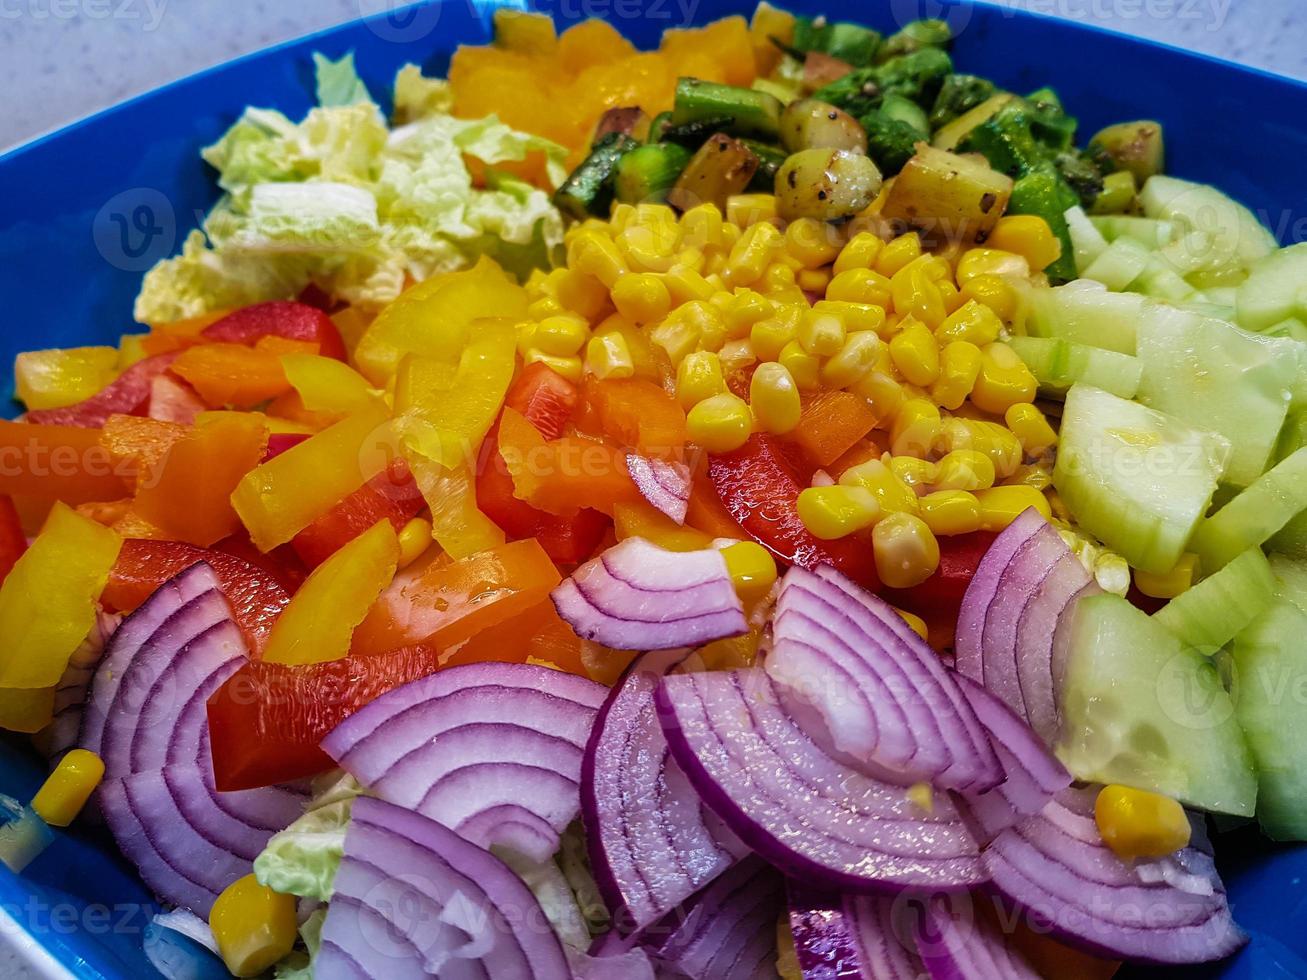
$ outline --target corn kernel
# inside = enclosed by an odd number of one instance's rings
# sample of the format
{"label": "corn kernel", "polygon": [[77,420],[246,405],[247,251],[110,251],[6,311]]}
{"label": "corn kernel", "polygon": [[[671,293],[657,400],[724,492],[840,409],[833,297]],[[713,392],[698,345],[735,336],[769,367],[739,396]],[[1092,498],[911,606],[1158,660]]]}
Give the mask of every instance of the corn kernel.
{"label": "corn kernel", "polygon": [[724,372],[730,374],[744,369],[758,361],[757,357],[750,340],[747,337],[728,341],[723,344],[718,354]]}
{"label": "corn kernel", "polygon": [[874,331],[860,331],[848,335],[841,349],[821,367],[821,381],[827,386],[833,388],[846,388],[857,383],[875,367],[882,343]]}
{"label": "corn kernel", "polygon": [[886,312],[883,307],[845,301],[819,300],[812,307],[814,312],[834,315],[840,318],[848,332],[865,331],[874,331],[879,334],[883,331],[886,320]]}
{"label": "corn kernel", "polygon": [[620,231],[625,229],[636,213],[635,205],[620,202],[614,205],[608,223],[611,229]]}
{"label": "corn kernel", "polygon": [[893,455],[905,455],[924,458],[931,453],[941,430],[942,421],[938,407],[926,398],[914,397],[906,400],[895,416],[891,429],[891,448]]}
{"label": "corn kernel", "polygon": [[771,295],[797,289],[795,270],[783,262],[774,262],[767,267],[757,285],[759,289]]}
{"label": "corn kernel", "polygon": [[695,351],[687,355],[678,366],[676,380],[676,395],[682,406],[688,410],[698,403],[727,390],[721,363],[716,353],[705,351]]}
{"label": "corn kernel", "polygon": [[681,217],[677,247],[682,249],[689,248],[704,249],[721,247],[726,244],[723,235],[723,217],[718,208],[709,202],[690,208]]}
{"label": "corn kernel", "polygon": [[794,340],[786,344],[779,353],[777,359],[790,373],[800,390],[811,390],[819,387],[821,362],[819,358],[805,350],[798,340]]}
{"label": "corn kernel", "polygon": [[230,972],[237,977],[255,977],[289,953],[297,936],[296,901],[294,896],[277,892],[259,883],[252,873],[236,880],[219,895],[209,913],[209,924],[223,960]]}
{"label": "corn kernel", "polygon": [[556,294],[558,301],[565,310],[577,314],[592,323],[600,319],[609,308],[609,290],[604,284],[594,277],[577,270],[567,270],[557,283]]}
{"label": "corn kernel", "polygon": [[828,269],[800,269],[796,275],[796,285],[806,293],[813,294],[820,296],[826,292],[832,277]]}
{"label": "corn kernel", "polygon": [[669,319],[678,319],[694,325],[698,331],[700,347],[717,351],[726,340],[727,330],[723,315],[719,309],[710,302],[700,301],[690,301],[669,314]]}
{"label": "corn kernel", "polygon": [[559,356],[570,356],[578,353],[588,338],[589,330],[589,323],[574,315],[561,315],[549,317],[538,323],[532,333],[532,346],[548,354]]}
{"label": "corn kernel", "polygon": [[612,289],[612,301],[618,312],[632,322],[641,325],[654,322],[666,316],[671,307],[671,298],[667,286],[656,276],[645,272],[622,277]]}
{"label": "corn kernel", "polygon": [[937,463],[935,480],[931,482],[935,489],[947,491],[975,491],[988,488],[994,485],[996,477],[995,467],[990,457],[981,452],[971,449],[957,449],[945,454]]}
{"label": "corn kernel", "polygon": [[1043,270],[1061,257],[1061,244],[1045,219],[1036,215],[1006,215],[999,219],[985,243],[991,248],[1011,252],[1025,258],[1032,269]]}
{"label": "corn kernel", "polygon": [[626,261],[613,239],[604,234],[586,233],[575,238],[568,247],[569,266],[579,272],[591,275],[610,289],[629,271]]}
{"label": "corn kernel", "polygon": [[797,503],[798,514],[805,527],[816,537],[826,540],[842,538],[871,526],[879,519],[881,511],[875,495],[866,488],[856,485],[836,485],[807,488],[800,492]]}
{"label": "corn kernel", "polygon": [[1037,380],[1012,348],[1002,343],[991,343],[983,349],[980,370],[970,396],[972,403],[985,412],[1002,415],[1014,404],[1033,402],[1037,387]]}
{"label": "corn kernel", "polygon": [[733,451],[743,445],[752,433],[752,420],[749,407],[743,400],[733,394],[723,393],[711,397],[695,405],[689,412],[686,419],[687,435],[691,441],[708,452],[720,453]]}
{"label": "corn kernel", "polygon": [[72,823],[103,778],[105,767],[99,756],[85,749],[73,749],[66,754],[47,778],[31,801],[31,808],[47,825],[65,827]]}
{"label": "corn kernel", "polygon": [[980,504],[981,512],[981,526],[983,530],[1000,531],[1012,523],[1021,513],[1032,507],[1047,519],[1051,519],[1052,513],[1047,497],[1040,491],[1030,486],[1017,485],[1013,486],[999,486],[976,491],[975,495]]}
{"label": "corn kernel", "polygon": [[980,530],[980,502],[974,495],[962,490],[937,490],[924,496],[917,502],[923,522],[937,535],[966,534]]}
{"label": "corn kernel", "polygon": [[1052,478],[1050,461],[1041,460],[1037,462],[1019,466],[1016,471],[1002,480],[1000,484],[1005,486],[1022,485],[1029,486],[1042,491],[1052,486]]}
{"label": "corn kernel", "polygon": [[837,275],[853,269],[871,269],[884,246],[883,240],[869,232],[861,232],[856,235],[843,247],[835,261],[833,271]]}
{"label": "corn kernel", "polygon": [[924,323],[913,320],[890,340],[889,349],[894,366],[907,381],[921,387],[929,386],[938,378],[940,371],[940,351],[933,335]]}
{"label": "corn kernel", "polygon": [[666,354],[673,366],[679,365],[682,360],[692,352],[698,349],[700,340],[700,329],[696,322],[670,315],[647,332],[649,338],[655,347],[661,348]]}
{"label": "corn kernel", "polygon": [[1002,322],[990,308],[974,300],[965,303],[941,322],[936,331],[936,337],[939,343],[944,344],[963,340],[980,348],[996,341],[1002,328]]}
{"label": "corn kernel", "polygon": [[1022,462],[1022,451],[1016,436],[1008,429],[995,423],[954,416],[944,421],[939,434],[939,448],[945,453],[960,449],[975,449],[989,457],[999,478],[1006,477],[1015,472]]}
{"label": "corn kernel", "polygon": [[1030,266],[1025,257],[1008,251],[990,248],[973,248],[964,253],[959,259],[956,272],[956,280],[959,286],[965,286],[970,279],[980,275],[996,275],[1027,279],[1030,275]]}
{"label": "corn kernel", "polygon": [[542,320],[550,316],[561,314],[568,312],[556,297],[545,295],[531,302],[527,308],[528,316],[534,321]]}
{"label": "corn kernel", "polygon": [[923,256],[904,267],[891,278],[891,295],[895,311],[903,316],[912,316],[934,330],[946,317],[942,296],[936,283],[929,274],[930,263],[937,261],[934,256]]}
{"label": "corn kernel", "polygon": [[891,279],[877,271],[865,268],[852,268],[836,274],[826,288],[825,296],[826,300],[864,304],[884,308],[890,305],[892,301]]}
{"label": "corn kernel", "polygon": [[981,274],[973,277],[961,286],[961,295],[968,301],[974,300],[990,309],[1001,321],[1010,323],[1015,319],[1020,303],[1020,298],[1015,287],[1005,279],[993,274]]}
{"label": "corn kernel", "polygon": [[801,305],[786,305],[777,308],[774,315],[755,324],[750,330],[750,339],[759,358],[765,361],[772,361],[778,358],[782,349],[797,338],[800,320],[804,317],[806,308]]}
{"label": "corn kernel", "polygon": [[523,287],[533,299],[541,296],[545,294],[545,283],[548,281],[549,273],[538,267],[531,270]]}
{"label": "corn kernel", "polygon": [[846,333],[844,325],[837,316],[810,311],[799,320],[797,338],[807,352],[822,357],[829,357],[839,352],[844,344]]}
{"label": "corn kernel", "polygon": [[954,410],[960,407],[970,393],[979,372],[981,361],[981,351],[973,344],[963,341],[953,341],[942,350],[940,356],[940,375],[930,389],[931,396],[943,409]]}
{"label": "corn kernel", "polygon": [[694,266],[678,261],[663,276],[663,281],[672,299],[673,307],[691,301],[709,301],[717,290]]}
{"label": "corn kernel", "polygon": [[876,259],[875,270],[883,276],[891,277],[923,254],[919,235],[915,231],[898,237],[884,246]]}
{"label": "corn kernel", "polygon": [[815,269],[833,262],[840,253],[840,244],[837,238],[837,231],[828,223],[807,217],[796,219],[789,224],[785,232],[785,248],[787,253],[800,262],[804,268]]}
{"label": "corn kernel", "polygon": [[[923,640],[928,640],[928,626],[922,618],[911,612],[892,606],[895,613]],[[931,799],[931,789],[928,784],[920,783],[909,789],[910,796],[918,786],[925,787],[925,795],[919,799]],[[933,800],[929,807],[914,799],[915,803],[929,812],[933,807]]]}
{"label": "corn kernel", "polygon": [[866,399],[877,419],[878,426],[895,417],[900,409],[906,397],[903,387],[888,372],[874,369],[852,386],[851,390]]}
{"label": "corn kernel", "polygon": [[575,383],[580,383],[584,373],[584,365],[580,356],[559,356],[550,354],[533,347],[524,353],[523,358],[525,364],[543,363],[562,376]]}
{"label": "corn kernel", "polygon": [[1134,569],[1134,583],[1141,593],[1154,598],[1172,599],[1186,591],[1194,584],[1198,571],[1198,556],[1191,552],[1185,552],[1172,569],[1165,573],[1156,574]]}
{"label": "corn kernel", "polygon": [[770,299],[753,290],[741,288],[734,296],[729,296],[723,310],[730,339],[738,339],[748,336],[752,327],[773,314],[776,306]]}
{"label": "corn kernel", "polygon": [[935,572],[939,565],[940,553],[938,541],[923,520],[914,514],[899,512],[890,514],[877,523],[873,531],[873,547],[876,566],[881,582],[891,588],[910,588],[922,583]]}
{"label": "corn kernel", "polygon": [[[646,332],[625,319],[619,314],[614,313],[603,321],[595,328],[594,337],[606,339],[615,335],[620,337],[629,356],[636,377],[653,377],[658,375],[659,369],[653,346]],[[612,347],[613,357],[621,358],[621,347]],[[621,361],[616,359],[614,366],[621,365]]]}
{"label": "corn kernel", "polygon": [[731,249],[724,275],[730,285],[735,286],[751,284],[759,279],[783,245],[783,238],[779,230],[772,224],[765,222],[750,226]]}
{"label": "corn kernel", "polygon": [[755,193],[733,195],[727,198],[726,207],[726,220],[732,225],[744,229],[759,222],[770,222],[777,217],[777,203],[774,195],[770,194]]}
{"label": "corn kernel", "polygon": [[876,498],[881,510],[886,513],[915,513],[918,508],[918,498],[914,491],[895,475],[881,459],[872,459],[849,468],[842,473],[839,480],[840,486],[860,486],[870,491]]}
{"label": "corn kernel", "polygon": [[946,315],[950,315],[958,310],[966,301],[958,287],[950,280],[946,279],[937,282],[936,287],[940,293]]}
{"label": "corn kernel", "polygon": [[432,522],[422,517],[414,517],[406,523],[399,533],[398,540],[400,546],[398,567],[403,568],[411,564],[424,554],[433,543]]}
{"label": "corn kernel", "polygon": [[1017,438],[1027,456],[1035,457],[1042,455],[1057,443],[1057,435],[1040,410],[1031,403],[1019,403],[1011,406],[1006,410],[1004,418],[1007,425]]}
{"label": "corn kernel", "polygon": [[776,434],[784,434],[794,429],[800,421],[802,410],[798,386],[787,368],[781,363],[769,362],[760,365],[755,371],[750,382],[750,404],[757,426],[764,431]]}
{"label": "corn kernel", "polygon": [[1095,802],[1095,820],[1104,842],[1123,860],[1164,857],[1189,845],[1192,832],[1190,820],[1180,803],[1163,795],[1120,785],[1107,785],[1100,790]]}
{"label": "corn kernel", "polygon": [[936,465],[929,461],[909,456],[899,456],[890,458],[889,464],[890,470],[902,481],[911,488],[924,487],[934,482],[936,471]]}
{"label": "corn kernel", "polygon": [[747,602],[757,601],[767,595],[777,580],[777,569],[774,557],[763,547],[754,541],[742,541],[723,548],[721,552],[736,591],[740,598]]}

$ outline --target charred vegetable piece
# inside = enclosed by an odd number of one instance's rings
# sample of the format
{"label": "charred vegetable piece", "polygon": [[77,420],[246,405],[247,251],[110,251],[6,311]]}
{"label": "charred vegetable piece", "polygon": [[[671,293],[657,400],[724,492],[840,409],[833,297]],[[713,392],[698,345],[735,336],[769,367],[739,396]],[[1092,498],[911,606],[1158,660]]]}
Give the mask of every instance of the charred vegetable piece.
{"label": "charred vegetable piece", "polygon": [[648,136],[650,119],[640,106],[608,109],[601,117],[596,127],[594,143],[613,132],[630,136],[638,140],[643,140]]}
{"label": "charred vegetable piece", "polygon": [[989,80],[969,74],[951,74],[944,80],[929,117],[929,126],[935,131],[985,102],[996,94],[996,87]]}
{"label": "charred vegetable piece", "polygon": [[740,140],[759,160],[759,166],[748,187],[749,191],[769,194],[773,193],[776,173],[789,156],[783,149],[770,144],[748,139]]}
{"label": "charred vegetable piece", "polygon": [[829,22],[823,17],[814,18],[800,17],[796,21],[792,47],[803,53],[820,52],[842,60],[855,67],[871,66],[881,44],[881,34],[857,24],[845,22]]}
{"label": "charred vegetable piece", "polygon": [[1033,214],[1045,219],[1062,244],[1062,256],[1044,270],[1053,284],[1074,280],[1077,274],[1072,243],[1064,212],[1078,204],[1076,193],[1052,167],[1046,167],[1023,176],[1013,185],[1007,211],[1012,214]]}
{"label": "charred vegetable piece", "polygon": [[1136,200],[1137,188],[1133,174],[1126,170],[1106,174],[1103,176],[1101,192],[1093,202],[1091,208],[1092,214],[1117,214],[1127,211]]}
{"label": "charred vegetable piece", "polygon": [[993,95],[980,104],[940,127],[932,139],[932,145],[941,149],[952,151],[978,126],[990,119],[1002,109],[1016,100],[1016,96],[1004,92]]}
{"label": "charred vegetable piece", "polygon": [[859,69],[816,92],[814,97],[832,103],[858,118],[879,107],[886,95],[898,95],[922,104],[932,104],[945,78],[952,73],[952,60],[942,49],[928,47],[870,68]]}
{"label": "charred vegetable piece", "polygon": [[1043,144],[1056,151],[1067,151],[1074,147],[1077,120],[1066,113],[1054,89],[1045,87],[1027,96],[1026,103],[1033,135]]}
{"label": "charred vegetable piece", "polygon": [[689,161],[667,196],[668,203],[683,211],[702,203],[712,203],[725,213],[727,197],[745,191],[759,167],[759,158],[740,141],[720,133],[710,138]]}
{"label": "charred vegetable piece", "polygon": [[884,174],[898,173],[916,152],[916,144],[926,137],[911,124],[890,116],[883,110],[876,110],[862,117],[861,123],[867,133],[868,153]]}
{"label": "charred vegetable piece", "polygon": [[882,184],[881,172],[868,156],[838,149],[810,149],[791,155],[777,173],[775,184],[778,212],[782,218],[789,220],[804,217],[825,221],[834,221],[846,218],[863,210],[874,200]]}
{"label": "charred vegetable piece", "polygon": [[791,103],[782,114],[780,122],[780,136],[782,144],[791,152],[815,148],[830,148],[862,153],[867,152],[867,135],[857,120],[832,104],[812,99],[805,99]]}
{"label": "charred vegetable piece", "polygon": [[802,82],[801,91],[814,92],[845,77],[855,70],[854,66],[843,60],[818,51],[807,52],[803,59]]}
{"label": "charred vegetable piece", "polygon": [[1035,138],[1031,129],[1030,117],[1023,106],[1010,104],[999,109],[997,113],[975,127],[958,145],[959,152],[977,152],[983,154],[995,169],[1015,179],[1033,171],[1046,162],[1049,153]]}
{"label": "charred vegetable piece", "polygon": [[1150,177],[1164,169],[1164,140],[1162,125],[1156,121],[1142,120],[1113,125],[1101,130],[1089,142],[1089,152],[1105,169],[1130,171],[1140,186]]}
{"label": "charred vegetable piece", "polygon": [[668,125],[662,134],[660,141],[675,143],[688,148],[692,151],[698,149],[708,138],[716,133],[729,131],[734,125],[734,116],[715,116],[679,124],[673,123]]}
{"label": "charred vegetable piece", "polygon": [[672,126],[672,115],[671,111],[665,111],[654,117],[650,124],[648,140],[652,142],[657,142],[662,140],[666,131]]}
{"label": "charred vegetable piece", "polygon": [[680,125],[706,119],[728,117],[733,120],[731,131],[732,135],[774,139],[778,134],[780,117],[783,107],[779,99],[765,92],[704,81],[692,78],[682,78],[678,81],[673,112],[673,125]]}
{"label": "charred vegetable piece", "polygon": [[895,57],[911,54],[926,48],[946,49],[953,41],[953,33],[947,22],[939,19],[922,19],[908,24],[886,41],[879,51],[878,61],[883,63]]}
{"label": "charred vegetable piece", "polygon": [[554,204],[564,213],[578,220],[591,216],[606,216],[612,199],[612,178],[620,158],[640,145],[636,140],[622,133],[610,133],[598,140],[589,156],[573,171],[554,195]]}
{"label": "charred vegetable piece", "polygon": [[1087,208],[1091,207],[1103,191],[1104,181],[1103,175],[1096,164],[1086,156],[1075,152],[1058,153],[1054,160],[1055,168],[1076,193],[1082,205]]}
{"label": "charred vegetable piece", "polygon": [[692,151],[674,143],[652,143],[638,147],[626,154],[618,161],[614,181],[614,189],[618,201],[631,204],[663,202],[693,156]]}
{"label": "charred vegetable piece", "polygon": [[882,217],[921,230],[931,241],[952,240],[968,243],[983,242],[1004,212],[1013,189],[1013,180],[976,159],[947,152],[922,144],[915,156],[906,163],[894,182],[884,202]]}

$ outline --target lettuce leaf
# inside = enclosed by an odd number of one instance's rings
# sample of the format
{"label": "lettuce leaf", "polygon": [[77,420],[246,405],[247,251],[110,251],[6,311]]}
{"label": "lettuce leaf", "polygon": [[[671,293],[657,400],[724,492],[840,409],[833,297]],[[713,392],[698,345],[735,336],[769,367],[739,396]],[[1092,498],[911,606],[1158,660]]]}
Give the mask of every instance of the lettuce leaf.
{"label": "lettuce leaf", "polygon": [[325,107],[350,105],[359,102],[374,102],[356,70],[353,53],[349,51],[337,61],[332,61],[316,51],[312,55],[315,67],[316,92],[318,104]]}
{"label": "lettuce leaf", "polygon": [[397,124],[407,123],[438,114],[451,114],[453,107],[453,93],[447,80],[424,76],[418,66],[410,63],[400,69],[395,80],[392,117]]}
{"label": "lettuce leaf", "polygon": [[362,787],[350,776],[344,775],[316,795],[303,816],[272,837],[253,863],[254,873],[259,883],[276,891],[322,902],[330,900],[335,875],[343,855],[344,841],[354,799],[363,792]]}

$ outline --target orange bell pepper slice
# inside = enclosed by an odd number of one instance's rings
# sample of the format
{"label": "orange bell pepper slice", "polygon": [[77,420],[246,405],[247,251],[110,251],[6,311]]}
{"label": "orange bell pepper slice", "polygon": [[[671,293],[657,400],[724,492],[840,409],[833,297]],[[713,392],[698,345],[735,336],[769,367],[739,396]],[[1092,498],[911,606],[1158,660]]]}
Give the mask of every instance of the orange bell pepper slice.
{"label": "orange bell pepper slice", "polygon": [[820,467],[829,466],[851,449],[873,429],[877,420],[876,415],[864,398],[848,391],[821,391],[806,400],[799,423],[790,435],[813,464]]}
{"label": "orange bell pepper slice", "polygon": [[599,430],[591,434],[606,436],[622,446],[636,450],[641,454],[663,458],[681,458],[686,442],[685,413],[675,399],[661,387],[649,381],[635,378],[587,381],[584,393],[587,406]]}
{"label": "orange bell pepper slice", "polygon": [[57,499],[69,504],[117,500],[127,495],[134,474],[131,468],[118,462],[101,443],[99,429],[76,426],[44,425],[0,420],[0,493],[38,498],[45,501]]}
{"label": "orange bell pepper slice", "polygon": [[459,561],[433,561],[422,567],[407,568],[380,597],[354,633],[352,650],[357,654],[378,653],[417,643],[430,643],[445,650],[548,599],[549,592],[562,580],[557,568],[533,539],[506,544]]}
{"label": "orange bell pepper slice", "polygon": [[190,347],[181,352],[171,366],[172,371],[190,384],[208,406],[215,408],[230,406],[246,408],[276,397],[291,388],[281,365],[279,351],[247,347],[228,343],[210,343]]}
{"label": "orange bell pepper slice", "polygon": [[589,676],[581,657],[582,641],[567,623],[560,618],[551,600],[546,600],[500,623],[487,627],[440,657],[441,668],[473,663],[492,662],[535,663],[552,667],[583,677]]}
{"label": "orange bell pepper slice", "polygon": [[618,504],[614,512],[614,530],[619,541],[634,537],[643,538],[667,550],[682,552],[707,549],[712,546],[713,537],[692,527],[678,525],[649,503]]}
{"label": "orange bell pepper slice", "polygon": [[179,351],[203,342],[202,333],[207,327],[229,315],[231,310],[220,310],[187,319],[164,324],[152,324],[150,331],[140,342],[142,350],[148,355],[156,355]]}
{"label": "orange bell pepper slice", "polygon": [[158,470],[175,444],[187,435],[190,427],[178,423],[143,417],[124,415],[112,415],[100,431],[100,442],[118,464],[135,474],[138,485],[157,476]]}
{"label": "orange bell pepper slice", "polygon": [[700,468],[695,473],[686,515],[685,526],[704,533],[710,538],[728,538],[746,540],[751,536],[735,519],[722,501],[705,468]]}

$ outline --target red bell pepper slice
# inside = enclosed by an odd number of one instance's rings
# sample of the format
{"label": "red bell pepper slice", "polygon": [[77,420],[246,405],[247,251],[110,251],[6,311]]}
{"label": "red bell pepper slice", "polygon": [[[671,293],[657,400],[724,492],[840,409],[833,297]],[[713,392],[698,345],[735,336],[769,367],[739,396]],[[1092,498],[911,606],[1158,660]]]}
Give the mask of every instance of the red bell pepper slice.
{"label": "red bell pepper slice", "polygon": [[197,416],[208,408],[189,385],[169,372],[164,372],[157,375],[152,379],[147,414],[152,419],[175,422],[186,425],[193,424]]}
{"label": "red bell pepper slice", "polygon": [[12,499],[4,494],[0,499],[0,583],[6,577],[18,559],[26,550],[28,543],[22,528],[20,517]]}
{"label": "red bell pepper slice", "polygon": [[935,573],[919,585],[904,590],[884,589],[881,594],[888,602],[919,616],[926,622],[930,641],[938,649],[951,647],[963,596],[981,560],[998,535],[987,531],[978,531],[967,534],[939,537],[940,563]]}
{"label": "red bell pepper slice", "polygon": [[166,369],[178,354],[174,352],[149,357],[132,365],[101,391],[87,399],[72,405],[53,409],[29,411],[24,418],[30,423],[95,428],[103,426],[110,416],[116,414],[143,415],[149,403],[154,379]]}
{"label": "red bell pepper slice", "polygon": [[767,435],[754,435],[738,451],[710,456],[709,476],[723,504],[748,534],[786,563],[808,568],[828,563],[873,592],[879,587],[872,548],[869,542],[852,539],[821,541],[808,531],[798,516],[797,496],[808,484],[778,441]]}
{"label": "red bell pepper slice", "polygon": [[308,576],[308,570],[299,557],[289,545],[281,545],[266,553],[262,552],[253,544],[246,530],[242,529],[215,543],[212,549],[245,561],[267,573],[291,595],[295,594]]}
{"label": "red bell pepper slice", "polygon": [[131,539],[124,541],[100,600],[108,609],[125,613],[134,610],[160,586],[199,561],[207,562],[212,568],[254,655],[261,652],[276,618],[289,601],[287,590],[267,571],[247,561],[223,552],[173,541]]}
{"label": "red bell pepper slice", "polygon": [[383,518],[389,519],[397,532],[425,506],[425,500],[405,461],[397,456],[386,468],[295,535],[290,544],[309,569],[315,568],[344,545],[366,531]]}
{"label": "red bell pepper slice", "polygon": [[242,666],[208,699],[207,710],[215,786],[220,791],[236,791],[292,781],[329,770],[336,765],[318,745],[324,736],[354,711],[392,689],[435,672],[440,666],[437,652],[432,647],[418,645],[369,656],[355,656],[317,664],[297,665],[252,661]]}
{"label": "red bell pepper slice", "polygon": [[543,363],[538,362],[527,366],[509,389],[505,401],[506,406],[520,413],[549,441],[561,437],[565,427],[579,406],[581,394],[577,386]]}
{"label": "red bell pepper slice", "polygon": [[201,335],[209,341],[251,345],[263,337],[272,336],[318,343],[320,355],[347,361],[347,352],[338,329],[328,315],[322,310],[301,302],[289,301],[272,301],[252,305],[235,311],[205,328]]}

